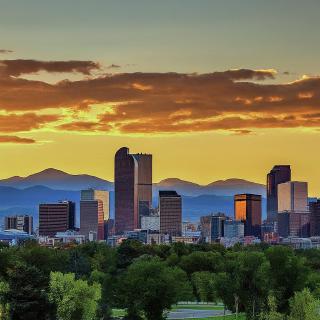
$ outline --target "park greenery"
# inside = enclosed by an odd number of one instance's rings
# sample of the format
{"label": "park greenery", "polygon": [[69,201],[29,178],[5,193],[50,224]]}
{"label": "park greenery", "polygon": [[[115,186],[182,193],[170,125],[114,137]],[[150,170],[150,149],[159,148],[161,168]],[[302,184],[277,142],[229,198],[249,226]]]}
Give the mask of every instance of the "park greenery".
{"label": "park greenery", "polygon": [[124,319],[131,320],[164,320],[169,310],[179,302],[192,301],[219,303],[220,307],[233,312],[233,319],[262,320],[319,320],[320,278],[320,250],[313,249],[304,251],[294,250],[288,247],[260,245],[244,247],[240,245],[227,249],[217,244],[208,244],[188,245],[181,243],[175,243],[171,245],[144,245],[137,241],[127,239],[118,248],[112,248],[103,243],[91,243],[50,248],[42,247],[33,242],[27,242],[19,246],[11,247],[0,245],[0,320],[29,320],[80,320],[111,319],[116,316],[111,310],[124,310]]}

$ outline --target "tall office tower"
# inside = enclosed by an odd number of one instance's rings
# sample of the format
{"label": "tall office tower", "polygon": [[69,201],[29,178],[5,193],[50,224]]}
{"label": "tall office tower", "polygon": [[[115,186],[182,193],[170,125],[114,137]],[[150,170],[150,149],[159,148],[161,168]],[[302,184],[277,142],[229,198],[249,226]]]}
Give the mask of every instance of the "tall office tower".
{"label": "tall office tower", "polygon": [[147,215],[152,203],[152,155],[146,154],[129,154],[129,149],[124,147],[118,150],[115,155],[115,228],[117,234],[121,234],[125,231],[128,231],[136,229],[140,227],[140,216]]}
{"label": "tall office tower", "polygon": [[224,223],[226,219],[226,217],[224,213],[218,213],[203,217],[200,218],[201,226],[201,238],[210,243],[219,239],[224,236]]}
{"label": "tall office tower", "polygon": [[292,181],[284,183],[278,185],[278,231],[280,236],[285,237],[291,236],[308,237],[310,234],[310,214],[308,210],[308,184],[305,182]]}
{"label": "tall office tower", "polygon": [[28,215],[16,215],[14,216],[9,216],[5,217],[5,230],[11,229],[15,229],[21,231],[27,232],[28,234],[32,234],[33,232],[33,217]]}
{"label": "tall office tower", "polygon": [[278,184],[290,181],[291,179],[291,170],[290,165],[277,165],[273,167],[273,168],[267,176],[267,218],[269,222],[273,222],[277,221],[278,207]]}
{"label": "tall office tower", "polygon": [[152,155],[148,154],[144,154],[138,153],[140,154],[133,154],[133,156],[136,160],[138,164],[138,178],[137,182],[138,202],[139,227],[141,227],[141,216],[147,216],[150,214],[150,210],[152,205]]}
{"label": "tall office tower", "polygon": [[320,236],[320,199],[318,199],[314,202],[310,202],[309,204],[310,218],[310,235],[313,236]]}
{"label": "tall office tower", "polygon": [[244,232],[245,236],[253,236],[260,237],[261,235],[262,212],[261,199],[261,195],[247,194],[239,194],[234,196],[234,212],[235,220],[238,220],[244,222],[245,228]]}
{"label": "tall office tower", "polygon": [[39,236],[49,236],[53,237],[58,232],[64,232],[68,230],[73,230],[75,227],[75,203],[70,201],[64,201],[59,203],[39,204]]}
{"label": "tall office tower", "polygon": [[84,201],[101,200],[103,205],[104,233],[104,239],[106,240],[108,236],[108,221],[110,217],[110,196],[108,191],[89,189],[85,190],[81,190],[81,200]]}
{"label": "tall office tower", "polygon": [[80,233],[86,237],[86,241],[90,239],[90,235],[95,234],[94,239],[100,240],[104,240],[105,236],[104,229],[104,221],[103,200],[80,200]]}
{"label": "tall office tower", "polygon": [[224,237],[227,238],[239,238],[244,237],[244,224],[242,221],[232,220],[226,220],[224,223]]}
{"label": "tall office tower", "polygon": [[308,212],[308,186],[307,182],[290,181],[290,182],[283,183],[278,185],[278,213],[287,211],[294,212]]}
{"label": "tall office tower", "polygon": [[180,195],[175,191],[159,191],[159,204],[160,226],[160,234],[166,234],[170,236],[181,236],[182,232],[182,200]]}

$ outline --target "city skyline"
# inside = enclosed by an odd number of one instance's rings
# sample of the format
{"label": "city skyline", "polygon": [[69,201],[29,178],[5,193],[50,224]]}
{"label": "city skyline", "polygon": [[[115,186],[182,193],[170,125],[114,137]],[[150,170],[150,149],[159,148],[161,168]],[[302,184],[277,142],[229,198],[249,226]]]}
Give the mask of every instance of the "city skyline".
{"label": "city skyline", "polygon": [[190,1],[181,2],[153,3],[146,1],[126,2],[126,10],[119,4],[110,1],[78,2],[76,7],[61,1],[50,4],[32,0],[27,3],[3,1],[0,16],[0,89],[2,93],[0,100],[0,178],[27,175],[49,167],[57,168],[74,174],[87,173],[109,180],[113,177],[113,154],[122,146],[154,155],[154,181],[175,177],[203,184],[222,179],[241,178],[265,184],[265,173],[276,164],[289,164],[295,169],[294,180],[309,181],[310,195],[317,195],[320,187],[318,176],[319,153],[312,151],[320,133],[319,102],[320,75],[318,57],[320,45],[313,40],[317,38],[319,2],[310,0],[307,5],[297,1],[259,3],[247,0],[236,3],[232,1],[205,1],[196,5]]}

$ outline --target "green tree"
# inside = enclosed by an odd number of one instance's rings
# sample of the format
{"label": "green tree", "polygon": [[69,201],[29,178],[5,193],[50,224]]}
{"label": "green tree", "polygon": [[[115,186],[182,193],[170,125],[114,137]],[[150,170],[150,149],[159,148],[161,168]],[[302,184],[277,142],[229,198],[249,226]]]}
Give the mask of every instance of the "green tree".
{"label": "green tree", "polygon": [[195,288],[197,296],[201,301],[206,302],[214,302],[217,300],[217,296],[215,282],[215,275],[209,272],[197,272],[192,275],[192,283]]}
{"label": "green tree", "polygon": [[214,252],[204,252],[196,251],[188,255],[186,255],[181,258],[180,267],[190,275],[195,272],[206,271],[213,272],[217,272],[222,271],[223,263],[223,258],[220,253]]}
{"label": "green tree", "polygon": [[57,318],[59,320],[90,320],[95,319],[98,307],[98,302],[101,297],[101,289],[100,284],[94,283],[90,286],[87,281],[81,280],[75,280],[75,274],[63,274],[59,272],[52,272],[50,276],[49,298],[51,302],[55,304],[56,308]]}
{"label": "green tree", "polygon": [[122,289],[120,293],[121,294],[123,306],[127,309],[127,319],[139,319],[142,311],[148,320],[159,320],[164,319],[164,311],[171,308],[172,304],[176,303],[181,300],[188,299],[192,296],[191,286],[185,273],[179,268],[170,267],[158,258],[153,258],[147,257],[145,258],[136,260],[127,270],[120,282],[119,287]]}
{"label": "green tree", "polygon": [[270,295],[268,298],[267,311],[262,312],[260,315],[260,320],[284,320],[284,315],[280,314],[282,313],[277,312],[277,307],[276,300],[274,296]]}
{"label": "green tree", "polygon": [[7,296],[9,289],[9,285],[5,282],[0,280],[0,320],[7,320],[9,316],[9,305],[7,301]]}
{"label": "green tree", "polygon": [[293,297],[295,292],[303,290],[306,285],[310,270],[305,264],[305,258],[295,255],[295,252],[291,248],[280,246],[275,246],[269,248],[266,252],[266,256],[270,264],[270,272],[269,277],[272,291],[274,294],[279,304],[278,308],[280,312],[288,313],[289,309],[289,300]]}
{"label": "green tree", "polygon": [[290,314],[288,320],[319,320],[320,316],[319,309],[320,305],[319,304],[319,300],[316,300],[312,295],[308,289],[305,289],[301,292],[299,292],[295,293],[294,297],[290,300],[290,310],[291,308]]}
{"label": "green tree", "polygon": [[10,318],[17,320],[31,320],[38,319],[36,320],[48,319],[53,312],[46,293],[47,289],[47,279],[38,268],[34,266],[26,265],[18,261],[16,265],[11,269],[7,273],[9,289],[7,296],[7,301],[10,306]]}

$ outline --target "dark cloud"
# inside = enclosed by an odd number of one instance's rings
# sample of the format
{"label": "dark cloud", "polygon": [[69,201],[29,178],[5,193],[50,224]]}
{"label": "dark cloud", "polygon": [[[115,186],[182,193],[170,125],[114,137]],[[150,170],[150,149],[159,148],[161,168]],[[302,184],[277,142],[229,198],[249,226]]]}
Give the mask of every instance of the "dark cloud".
{"label": "dark cloud", "polygon": [[116,64],[112,64],[108,66],[107,69],[117,69],[121,68],[121,66]]}
{"label": "dark cloud", "polygon": [[23,114],[14,114],[0,115],[0,132],[4,133],[8,133],[28,131],[35,129],[39,129],[48,124],[59,120],[61,116],[55,115],[38,115],[34,113],[25,113]]}
{"label": "dark cloud", "polygon": [[73,72],[80,73],[86,75],[90,75],[93,70],[98,70],[101,68],[99,64],[95,62],[91,61],[48,61],[26,60],[19,59],[17,60],[0,60],[0,76],[4,77],[13,76],[17,77],[23,74],[27,74],[34,73],[41,71],[45,71],[54,73]]}
{"label": "dark cloud", "polygon": [[0,54],[6,54],[13,53],[13,51],[12,50],[4,49],[0,49]]}
{"label": "dark cloud", "polygon": [[29,138],[24,138],[16,136],[2,135],[0,135],[0,143],[7,143],[24,144],[33,144],[37,142],[33,139]]}

